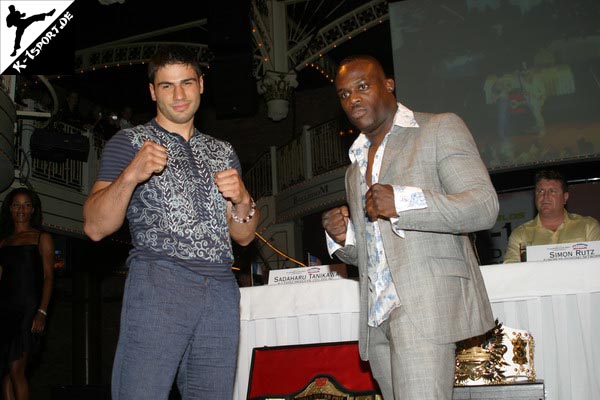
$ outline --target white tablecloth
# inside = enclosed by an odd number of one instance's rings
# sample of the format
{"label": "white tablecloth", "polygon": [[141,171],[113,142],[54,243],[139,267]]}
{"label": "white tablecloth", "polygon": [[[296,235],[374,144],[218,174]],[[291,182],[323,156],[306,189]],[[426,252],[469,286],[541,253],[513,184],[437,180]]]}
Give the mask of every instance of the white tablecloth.
{"label": "white tablecloth", "polygon": [[[547,400],[600,400],[600,341],[592,339],[600,333],[600,259],[483,266],[482,271],[495,317],[506,326],[531,331],[535,341],[535,367],[538,379],[545,380]],[[234,399],[246,399],[252,351],[256,347],[358,340],[358,283],[351,280],[334,280],[325,282],[241,288],[241,330]]]}
{"label": "white tablecloth", "polygon": [[495,317],[509,327],[528,330],[532,333],[535,341],[535,353],[534,361],[537,377],[544,380],[548,400],[600,400],[600,259],[522,263],[481,267]]}

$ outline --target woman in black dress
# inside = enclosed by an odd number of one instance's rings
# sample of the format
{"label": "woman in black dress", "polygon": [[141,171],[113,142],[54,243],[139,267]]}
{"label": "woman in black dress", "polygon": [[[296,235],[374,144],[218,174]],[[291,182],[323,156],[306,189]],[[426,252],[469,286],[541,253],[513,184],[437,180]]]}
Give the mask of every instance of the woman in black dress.
{"label": "woman in black dress", "polygon": [[25,372],[28,355],[35,350],[39,342],[39,337],[45,328],[48,305],[52,291],[54,252],[54,244],[50,234],[41,230],[42,215],[40,199],[35,192],[25,188],[19,188],[10,192],[3,201],[0,216],[0,327],[0,366],[2,373],[2,393],[4,399],[24,400],[29,398],[29,390]]}

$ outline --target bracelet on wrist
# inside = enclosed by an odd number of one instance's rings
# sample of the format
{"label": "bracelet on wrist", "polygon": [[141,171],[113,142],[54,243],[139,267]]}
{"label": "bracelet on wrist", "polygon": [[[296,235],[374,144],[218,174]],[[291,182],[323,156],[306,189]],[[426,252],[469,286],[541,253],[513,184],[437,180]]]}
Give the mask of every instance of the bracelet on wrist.
{"label": "bracelet on wrist", "polygon": [[45,316],[47,316],[47,312],[46,311],[42,309],[38,309],[37,311]]}
{"label": "bracelet on wrist", "polygon": [[251,206],[250,210],[248,214],[245,218],[240,218],[237,214],[235,205],[232,205],[231,212],[232,218],[235,222],[240,223],[248,223],[253,217],[255,213],[256,209],[256,205],[255,201],[251,198]]}

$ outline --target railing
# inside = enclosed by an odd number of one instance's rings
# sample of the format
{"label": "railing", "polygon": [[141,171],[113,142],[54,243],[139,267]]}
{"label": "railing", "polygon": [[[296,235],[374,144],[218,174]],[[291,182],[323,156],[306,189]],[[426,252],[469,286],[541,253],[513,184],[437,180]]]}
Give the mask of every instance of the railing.
{"label": "railing", "polygon": [[347,148],[343,142],[345,132],[343,119],[339,118],[324,123],[310,129],[310,138],[312,158],[312,169],[313,175],[319,175],[348,164],[348,155]]}
{"label": "railing", "polygon": [[269,151],[259,158],[253,166],[244,176],[244,180],[247,182],[252,182],[252,186],[247,188],[255,199],[265,196],[271,196],[273,193],[273,177],[271,165],[271,154]]}
{"label": "railing", "polygon": [[287,144],[279,148],[272,147],[270,153],[265,153],[244,175],[244,181],[250,191],[257,199],[263,195],[274,195],[281,191],[305,180],[349,164],[347,153],[349,142],[346,142],[347,134],[345,118],[341,117],[313,127],[305,127],[302,135],[294,139]]}
{"label": "railing", "polygon": [[35,158],[31,156],[30,145],[30,139],[36,129],[41,127],[41,123],[27,119],[20,119],[18,123],[18,130],[15,139],[15,167],[20,171],[22,179],[30,176],[70,188],[86,194],[89,190],[96,173],[99,158],[105,141],[94,136],[92,131],[84,130],[59,122],[54,122],[53,128],[61,133],[81,135],[87,137],[90,142],[90,152],[87,162],[68,159],[61,162],[48,161]]}
{"label": "railing", "polygon": [[277,150],[277,160],[278,189],[282,190],[294,184],[301,182],[307,178],[304,162],[305,150],[302,142],[303,136],[294,139],[286,145],[283,146]]}
{"label": "railing", "polygon": [[[310,128],[305,126],[303,134],[280,148],[272,147],[270,152],[264,153],[244,175],[244,181],[255,199],[265,196],[275,195],[280,191],[313,177],[338,168],[348,164],[346,136],[344,126],[345,119],[338,118]],[[40,125],[37,121],[27,120],[19,120],[17,134],[15,140],[15,165],[20,173],[68,187],[87,194],[96,175],[100,157],[105,141],[93,135],[92,131],[84,130],[59,122],[55,123],[54,128],[64,133],[87,136],[90,141],[90,153],[87,162],[68,159],[62,163],[31,158],[29,143],[32,134]]]}

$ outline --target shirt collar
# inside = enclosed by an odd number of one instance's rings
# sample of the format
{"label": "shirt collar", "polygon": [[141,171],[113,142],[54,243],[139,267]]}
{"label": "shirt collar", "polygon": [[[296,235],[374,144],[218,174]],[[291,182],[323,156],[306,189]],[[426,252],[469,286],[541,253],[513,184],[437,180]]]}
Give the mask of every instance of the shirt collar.
{"label": "shirt collar", "polygon": [[402,104],[398,102],[398,108],[394,118],[394,125],[402,127],[411,127],[418,128],[419,126],[414,116],[414,112]]}
{"label": "shirt collar", "polygon": [[[157,130],[170,136],[177,137],[185,141],[185,139],[180,135],[174,132],[169,131],[159,124],[156,120],[156,118],[152,118],[148,123],[148,124],[157,129]],[[192,134],[190,138],[190,141],[193,137],[197,136],[198,130],[194,127],[193,133]]]}
{"label": "shirt collar", "polygon": [[[568,222],[566,221],[571,221],[570,215],[569,214],[566,209],[563,209],[564,217],[563,221],[559,227],[559,228],[566,224]],[[541,221],[541,216],[540,218],[539,212],[534,219],[537,227],[539,228],[543,228],[545,229]]]}
{"label": "shirt collar", "polygon": [[[405,127],[411,127],[418,128],[419,126],[414,116],[414,112],[402,104],[398,102],[398,108],[394,117],[393,124],[394,126]],[[355,162],[357,158],[357,153],[369,148],[370,146],[370,141],[366,135],[361,132],[350,148],[349,155],[351,162]],[[391,131],[386,134],[387,137]]]}

